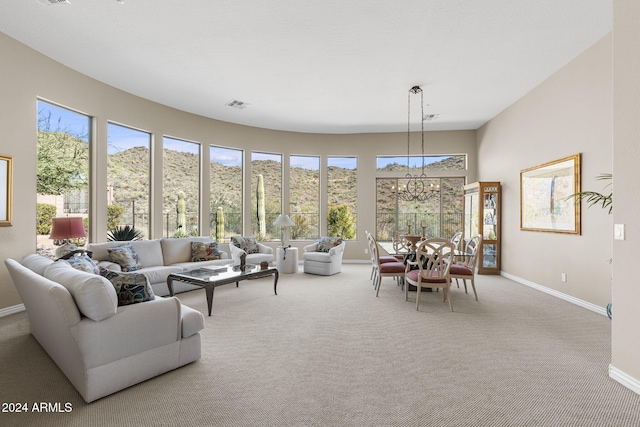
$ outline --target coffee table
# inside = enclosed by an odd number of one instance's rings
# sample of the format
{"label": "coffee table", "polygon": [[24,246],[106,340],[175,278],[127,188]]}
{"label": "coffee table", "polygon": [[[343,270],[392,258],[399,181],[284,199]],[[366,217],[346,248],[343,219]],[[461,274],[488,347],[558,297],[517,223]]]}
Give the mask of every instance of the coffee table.
{"label": "coffee table", "polygon": [[208,315],[211,316],[213,297],[215,287],[236,282],[236,287],[238,287],[239,282],[243,280],[259,278],[274,275],[274,294],[277,295],[277,285],[279,274],[277,268],[273,267],[261,268],[259,265],[247,264],[242,268],[238,265],[232,265],[209,268],[201,268],[194,270],[183,272],[170,274],[167,279],[167,283],[170,296],[174,296],[173,289],[173,280],[179,280],[191,284],[204,287],[206,293],[208,309]]}

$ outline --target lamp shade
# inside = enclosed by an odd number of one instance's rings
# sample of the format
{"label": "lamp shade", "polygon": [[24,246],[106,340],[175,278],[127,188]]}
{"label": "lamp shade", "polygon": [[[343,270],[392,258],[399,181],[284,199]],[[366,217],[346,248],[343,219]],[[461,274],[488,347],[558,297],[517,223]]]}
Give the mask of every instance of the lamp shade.
{"label": "lamp shade", "polygon": [[277,218],[274,223],[275,226],[286,227],[290,227],[295,225],[288,215],[280,214]]}
{"label": "lamp shade", "polygon": [[50,239],[55,240],[64,240],[74,238],[81,238],[86,237],[81,217],[62,217],[60,218],[53,218],[51,231],[50,235]]}

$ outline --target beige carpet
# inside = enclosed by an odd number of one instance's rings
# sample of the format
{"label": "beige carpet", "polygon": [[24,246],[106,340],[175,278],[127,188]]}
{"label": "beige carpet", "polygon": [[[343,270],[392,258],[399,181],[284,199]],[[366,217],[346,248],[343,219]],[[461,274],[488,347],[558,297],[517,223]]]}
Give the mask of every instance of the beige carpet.
{"label": "beige carpet", "polygon": [[[423,294],[420,311],[415,310],[415,292],[406,303],[403,292],[391,278],[384,278],[378,299],[369,280],[369,265],[345,264],[342,273],[331,278],[301,274],[281,275],[277,296],[273,295],[272,278],[241,282],[240,287],[222,286],[215,291],[213,311],[202,334],[202,360],[87,405],[28,332],[28,322],[25,312],[0,319],[0,402],[71,403],[71,413],[17,414],[0,413],[0,425],[59,426],[560,426],[640,426],[640,397],[608,377],[610,354],[610,319],[497,276],[478,276],[479,303],[461,289],[453,289],[454,314],[442,300],[442,293]],[[199,290],[177,295],[185,304],[207,313],[204,291]]]}

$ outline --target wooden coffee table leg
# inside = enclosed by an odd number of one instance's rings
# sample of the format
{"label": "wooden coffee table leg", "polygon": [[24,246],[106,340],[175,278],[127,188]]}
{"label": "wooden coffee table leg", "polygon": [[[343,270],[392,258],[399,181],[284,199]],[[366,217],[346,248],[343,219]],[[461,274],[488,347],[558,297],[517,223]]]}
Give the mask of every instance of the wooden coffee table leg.
{"label": "wooden coffee table leg", "polygon": [[211,316],[213,298],[214,290],[214,286],[212,285],[206,285],[205,288],[208,310],[208,315]]}

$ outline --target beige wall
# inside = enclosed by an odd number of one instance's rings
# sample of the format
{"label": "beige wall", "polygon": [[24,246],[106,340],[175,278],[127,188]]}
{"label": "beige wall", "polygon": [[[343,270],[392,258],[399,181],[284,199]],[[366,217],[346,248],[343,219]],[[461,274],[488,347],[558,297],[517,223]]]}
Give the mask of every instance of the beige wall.
{"label": "beige wall", "polygon": [[[612,36],[608,35],[584,52],[529,93],[478,130],[479,180],[501,181],[503,185],[502,270],[506,273],[603,307],[611,300],[611,266],[608,261],[612,251],[612,216],[598,208],[587,209],[583,203],[581,235],[520,231],[519,183],[521,170],[576,153],[582,153],[582,185],[584,190],[602,191],[604,184],[594,179],[598,174],[612,172]],[[561,282],[561,273],[567,273],[567,282]]]}
{"label": "beige wall", "polygon": [[[18,259],[35,251],[36,155],[36,101],[38,97],[79,111],[94,117],[95,136],[93,147],[96,151],[92,165],[92,193],[95,197],[91,201],[92,212],[97,213],[97,220],[91,224],[90,236],[106,236],[106,219],[107,193],[97,190],[106,187],[106,162],[97,160],[106,158],[106,123],[111,121],[135,127],[152,133],[156,137],[152,151],[157,167],[153,172],[152,210],[162,213],[161,198],[162,135],[166,135],[203,143],[242,148],[248,153],[255,150],[285,154],[285,189],[288,177],[286,169],[289,154],[306,154],[321,155],[323,165],[327,155],[357,156],[359,160],[358,183],[358,239],[347,244],[345,258],[367,261],[365,231],[375,229],[375,155],[401,155],[406,153],[406,133],[386,134],[323,135],[272,131],[225,123],[178,111],[125,93],[86,77],[48,59],[0,32],[0,49],[3,65],[0,69],[0,126],[4,130],[0,145],[0,153],[14,156],[15,172],[14,222],[12,227],[0,227],[0,260],[10,257]],[[469,169],[465,172],[471,181],[476,177],[475,131],[458,131],[453,132],[428,132],[425,136],[427,151],[434,154],[469,154]],[[3,263],[0,266],[0,309],[14,306],[21,303]],[[152,222],[152,237],[160,237],[162,233],[162,219],[159,215]],[[203,200],[201,217],[209,218],[208,200]],[[250,206],[250,191],[245,191],[245,206]],[[250,167],[245,167],[245,181],[250,182]],[[250,229],[250,215],[245,215],[245,229]],[[204,170],[203,181],[208,183],[208,170]],[[420,147],[412,146],[412,153],[419,154]],[[202,233],[208,233],[208,224],[203,224]],[[310,242],[291,242],[299,247]],[[325,195],[320,206],[327,206]],[[457,172],[448,175],[458,176],[462,175]],[[403,94],[398,101],[403,105]],[[288,200],[284,199],[284,206],[288,206]]]}
{"label": "beige wall", "polygon": [[637,273],[639,248],[635,243],[640,240],[640,230],[638,226],[638,214],[640,210],[640,161],[640,52],[638,48],[640,44],[640,3],[636,0],[614,0],[613,77],[613,109],[614,121],[613,170],[615,181],[615,206],[613,216],[614,223],[626,225],[626,241],[614,240],[613,247],[613,276],[612,367],[622,372],[623,378],[615,378],[624,383],[624,373],[635,379],[635,390],[640,394],[640,362],[640,330],[638,326],[640,322],[640,287]]}

